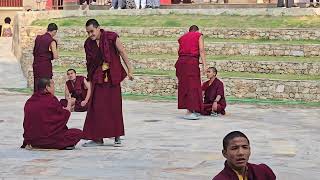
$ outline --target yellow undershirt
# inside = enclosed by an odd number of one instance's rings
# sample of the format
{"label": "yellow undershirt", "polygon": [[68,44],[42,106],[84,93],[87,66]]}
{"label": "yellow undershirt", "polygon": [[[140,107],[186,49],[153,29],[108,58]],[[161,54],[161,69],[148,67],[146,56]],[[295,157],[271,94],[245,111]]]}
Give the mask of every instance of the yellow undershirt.
{"label": "yellow undershirt", "polygon": [[232,170],[237,174],[239,180],[248,180],[247,176],[243,177],[243,175],[239,174],[236,170]]}

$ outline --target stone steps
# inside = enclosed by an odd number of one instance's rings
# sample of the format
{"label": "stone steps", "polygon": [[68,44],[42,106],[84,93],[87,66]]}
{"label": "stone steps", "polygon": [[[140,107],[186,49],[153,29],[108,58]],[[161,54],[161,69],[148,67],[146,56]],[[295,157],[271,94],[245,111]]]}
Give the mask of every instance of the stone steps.
{"label": "stone steps", "polygon": [[[292,100],[297,100],[319,102],[320,100],[320,81],[306,81],[284,80],[259,79],[255,78],[227,78],[223,77],[221,78],[224,83],[226,96],[231,96],[241,98],[273,99]],[[133,82],[126,80],[122,83],[122,91],[126,93],[145,94],[149,95],[176,96],[177,86],[176,78],[171,76],[147,75],[135,75],[135,79]],[[65,72],[54,72],[55,86],[57,90],[63,90],[66,79]],[[33,83],[32,71],[28,71],[28,83],[29,87],[32,87]]]}
{"label": "stone steps", "polygon": [[[208,67],[212,66],[216,67],[219,71],[232,72],[244,72],[261,73],[284,74],[290,74],[313,75],[320,75],[320,62],[308,62],[286,61],[256,61],[234,60],[213,60],[207,59]],[[177,59],[158,57],[150,58],[130,57],[129,58],[135,68],[151,69],[164,70],[175,70],[174,66]],[[86,61],[84,57],[68,56],[64,56],[62,55],[60,59],[54,61],[54,65],[67,67],[74,68],[85,68],[86,64],[85,65]]]}
{"label": "stone steps", "polygon": [[[237,28],[220,28],[216,27],[208,28],[200,27],[201,32],[203,33],[205,37],[211,38],[232,39],[265,39],[276,40],[274,39],[283,40],[320,40],[320,33],[319,29],[305,28],[292,28],[288,29],[284,28],[278,29],[254,28],[241,29]],[[105,29],[116,32],[122,37],[129,37],[133,36],[140,37],[173,37],[177,38],[184,34],[188,30],[187,27],[120,27],[110,26]],[[87,33],[83,27],[63,27],[59,29],[59,35],[61,38],[66,37],[80,37],[84,38],[87,37]],[[42,30],[42,27],[28,27],[34,30],[38,28]]]}
{"label": "stone steps", "polygon": [[[226,42],[210,42],[205,44],[206,50],[206,54],[211,55],[239,55],[262,56],[298,56],[303,57],[320,56],[320,44],[303,44],[299,45],[295,44],[294,45],[286,44],[279,44],[257,43],[248,43]],[[174,41],[156,41],[151,39],[150,41],[123,41],[124,44],[128,53],[137,54],[145,53],[158,54],[173,54],[177,53],[178,49],[178,43]],[[63,41],[59,42],[59,49],[63,51],[83,51],[83,46],[84,40],[75,40]]]}

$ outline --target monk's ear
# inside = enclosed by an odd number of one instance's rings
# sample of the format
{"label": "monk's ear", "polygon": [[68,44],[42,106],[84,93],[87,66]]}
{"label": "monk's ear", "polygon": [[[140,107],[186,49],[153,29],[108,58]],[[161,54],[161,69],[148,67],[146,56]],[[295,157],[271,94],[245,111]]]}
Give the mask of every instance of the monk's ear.
{"label": "monk's ear", "polygon": [[222,153],[225,158],[227,158],[227,154],[226,150],[225,151],[223,148]]}

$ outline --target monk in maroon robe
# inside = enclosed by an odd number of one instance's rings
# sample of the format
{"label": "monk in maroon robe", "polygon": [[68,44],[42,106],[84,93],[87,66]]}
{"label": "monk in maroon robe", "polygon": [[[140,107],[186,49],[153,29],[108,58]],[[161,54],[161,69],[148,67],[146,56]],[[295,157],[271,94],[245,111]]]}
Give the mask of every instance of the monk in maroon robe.
{"label": "monk in maroon robe", "polygon": [[53,80],[47,78],[43,78],[39,80],[38,87],[38,91],[33,94],[27,101],[24,108],[24,120],[23,124],[24,130],[24,135],[23,133],[24,140],[22,148],[33,148],[56,149],[74,149],[74,146],[79,142],[83,135],[81,130],[77,129],[68,129],[67,124],[70,114],[71,103],[69,103],[65,109],[54,95],[54,84]]}
{"label": "monk in maroon robe", "polygon": [[[129,79],[133,80],[132,72],[132,68],[128,60],[128,57],[122,44],[118,36],[115,32],[107,31],[100,29],[99,23],[94,19],[89,19],[86,24],[86,30],[89,36],[84,45],[86,55],[88,76],[87,79],[91,83],[92,91],[91,99],[88,105],[88,109],[83,131],[86,139],[91,140],[82,145],[85,147],[103,145],[103,138],[108,138],[115,137],[115,146],[121,146],[120,137],[124,135],[124,127],[122,109],[122,103],[121,88],[120,84],[128,74]],[[124,68],[121,63],[120,56],[122,57],[125,66]],[[127,74],[125,68],[129,71]]]}
{"label": "monk in maroon robe", "polygon": [[251,153],[250,150],[250,143],[247,137],[242,132],[234,131],[225,136],[223,140],[223,148],[222,152],[224,157],[227,159],[225,163],[225,168],[217,175],[212,180],[237,180],[241,179],[246,180],[275,180],[276,177],[272,170],[267,165],[263,164],[259,164],[259,165],[248,163],[249,158]]}
{"label": "monk in maroon robe", "polygon": [[[179,52],[178,50],[179,57],[175,65],[176,71],[176,75],[178,79],[178,109],[187,109],[187,113],[183,118],[193,120],[200,119],[196,113],[201,111],[203,102],[202,99],[201,82],[201,78],[199,64],[202,63],[205,71],[206,65],[204,43],[202,33],[198,32],[199,28],[194,25],[189,28],[189,32],[180,37],[178,41],[179,43]],[[201,62],[199,61],[199,57],[201,57]]]}
{"label": "monk in maroon robe", "polygon": [[65,99],[61,99],[60,101],[65,108],[69,99],[71,102],[71,111],[80,112],[82,112],[87,111],[87,107],[91,93],[91,88],[90,84],[86,79],[84,76],[78,76],[76,75],[76,71],[73,69],[68,69],[67,72],[68,80],[65,85]]}
{"label": "monk in maroon robe", "polygon": [[48,26],[47,31],[46,33],[42,35],[38,35],[36,38],[34,47],[33,52],[34,59],[33,63],[34,85],[34,92],[38,91],[37,90],[37,85],[38,81],[42,78],[47,78],[52,79],[53,74],[52,71],[52,65],[51,61],[58,58],[57,45],[57,41],[53,38],[56,34],[58,29],[57,25],[51,22]]}
{"label": "monk in maroon robe", "polygon": [[214,67],[210,67],[207,71],[207,77],[209,80],[204,83],[203,82],[202,89],[204,92],[204,101],[203,110],[201,114],[206,115],[216,114],[220,114],[225,115],[226,102],[224,94],[224,86],[222,82],[216,77],[217,73],[217,69]]}

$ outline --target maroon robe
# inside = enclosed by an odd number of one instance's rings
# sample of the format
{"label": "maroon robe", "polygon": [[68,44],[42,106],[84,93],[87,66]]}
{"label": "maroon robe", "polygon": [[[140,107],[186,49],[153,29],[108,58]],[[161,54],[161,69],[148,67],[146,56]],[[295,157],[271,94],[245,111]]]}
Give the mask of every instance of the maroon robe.
{"label": "maroon robe", "polygon": [[201,78],[199,64],[199,58],[200,54],[199,47],[199,39],[202,34],[198,32],[189,32],[184,35],[178,40],[179,44],[179,57],[175,65],[176,71],[176,75],[178,79],[178,109],[187,109],[190,111],[195,111],[200,112],[202,109],[203,100],[202,102],[201,82]]}
{"label": "maroon robe", "polygon": [[[97,140],[104,138],[116,137],[124,135],[124,127],[122,109],[122,99],[120,82],[126,77],[126,73],[121,63],[119,54],[116,47],[116,40],[119,36],[114,32],[101,30],[101,35],[98,48],[95,40],[88,38],[85,42],[84,46],[86,54],[88,77],[88,81],[91,81],[92,87],[92,92],[90,101],[88,105],[88,109],[83,131],[86,139]],[[102,69],[102,63],[104,62],[109,63],[110,70],[107,70],[108,82],[104,82],[105,75]]]}
{"label": "maroon robe", "polygon": [[217,113],[224,115],[225,114],[226,102],[224,94],[224,86],[222,82],[217,78],[215,78],[215,80],[209,86],[210,81],[206,81],[202,86],[202,90],[204,91],[204,102],[202,114],[205,115],[210,115],[212,111],[212,106],[214,101],[219,94],[221,96],[221,98],[217,103],[218,106],[216,114]]}
{"label": "maroon robe", "polygon": [[[267,165],[263,164],[259,164],[259,165],[247,163],[247,174],[248,180],[276,180],[276,177],[272,170]],[[225,168],[217,175],[212,179],[215,180],[238,180],[238,176],[237,175],[227,163],[226,161],[225,163]]]}
{"label": "maroon robe", "polygon": [[53,74],[52,71],[52,65],[51,60],[53,60],[53,53],[49,49],[52,42],[53,41],[55,41],[52,36],[48,33],[43,34],[45,35],[38,35],[36,38],[34,47],[33,52],[34,59],[33,64],[34,84],[34,92],[38,91],[37,90],[37,86],[38,82],[41,78],[48,78],[52,79]]}
{"label": "maroon robe", "polygon": [[[85,100],[87,94],[87,90],[85,87],[84,81],[85,77],[81,76],[76,76],[76,77],[75,81],[69,80],[66,83],[66,85],[71,96],[72,97],[76,99],[75,106],[74,110],[77,112],[82,112],[87,111],[87,108],[88,104],[84,106],[81,106],[81,102]],[[67,100],[65,99],[61,99],[60,101],[65,108],[67,105]]]}
{"label": "maroon robe", "polygon": [[39,148],[52,149],[63,149],[67,147],[76,145],[82,137],[82,131],[79,129],[68,129],[67,125],[66,125],[70,116],[70,111],[63,109],[63,106],[59,102],[57,98],[51,94],[42,91],[38,91],[31,96],[27,101],[24,108],[24,120],[23,124],[24,130],[24,135],[23,133],[24,140],[22,148],[29,144],[33,147]]}

